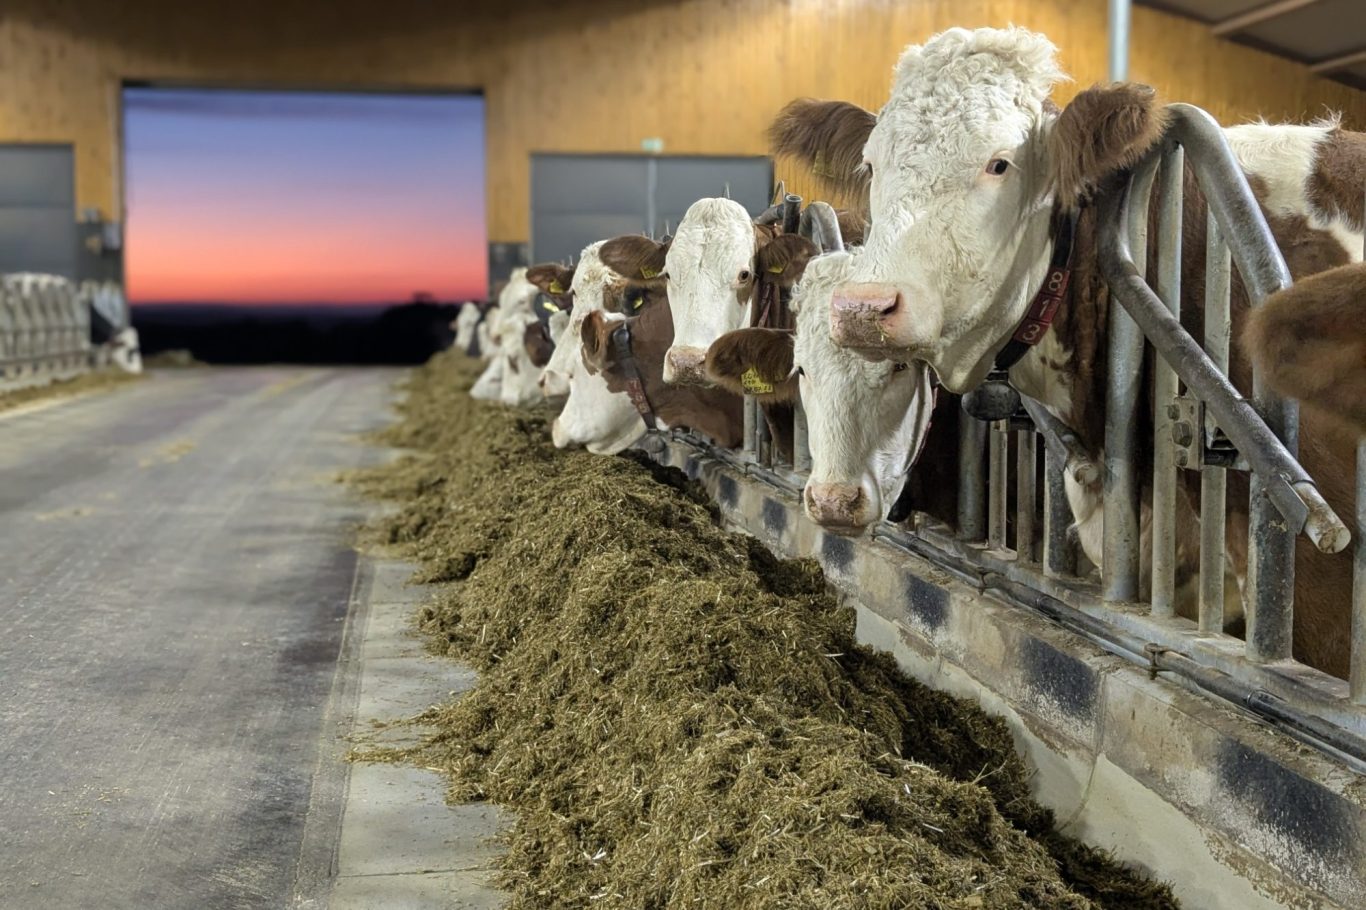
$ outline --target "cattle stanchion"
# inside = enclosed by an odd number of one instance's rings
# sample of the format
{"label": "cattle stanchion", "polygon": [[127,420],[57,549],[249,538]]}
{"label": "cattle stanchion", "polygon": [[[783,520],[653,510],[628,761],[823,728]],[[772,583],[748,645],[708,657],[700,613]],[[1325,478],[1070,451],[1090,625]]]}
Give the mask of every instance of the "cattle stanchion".
{"label": "cattle stanchion", "polygon": [[1008,465],[1009,439],[1008,420],[997,420],[989,425],[988,475],[989,479],[987,507],[987,535],[988,547],[1003,551],[1007,546],[1008,486]]}
{"label": "cattle stanchion", "polygon": [[[1354,703],[1360,705],[1366,704],[1366,437],[1358,442],[1356,454],[1355,515],[1356,545],[1354,551],[1354,577],[1352,607],[1352,623],[1349,683],[1351,697]],[[1363,257],[1366,258],[1366,237],[1363,241]]]}
{"label": "cattle stanchion", "polygon": [[751,462],[757,460],[758,448],[757,426],[761,418],[758,412],[758,401],[753,395],[745,395],[743,399],[742,454],[745,459]]}
{"label": "cattle stanchion", "polygon": [[1036,561],[1034,546],[1035,536],[1035,524],[1038,507],[1036,492],[1036,432],[1027,429],[1016,431],[1016,550],[1018,559],[1031,563]]}
{"label": "cattle stanchion", "polygon": [[958,536],[965,541],[979,541],[985,538],[986,483],[982,463],[986,440],[987,425],[967,415],[960,422],[958,518]]}
{"label": "cattle stanchion", "polygon": [[[1126,602],[1137,600],[1139,592],[1139,489],[1136,466],[1138,445],[1137,422],[1143,355],[1143,335],[1128,313],[1115,309],[1109,315],[1109,342],[1103,492],[1104,538],[1102,552],[1102,577],[1105,601]],[[1137,262],[1146,262],[1148,200],[1158,160],[1150,157],[1132,177],[1130,193],[1139,201],[1126,219],[1121,211],[1111,220],[1132,244]]]}
{"label": "cattle stanchion", "polygon": [[805,411],[799,397],[794,403],[793,463],[793,472],[802,476],[809,474],[811,467],[811,457],[808,439],[808,427]]}
{"label": "cattle stanchion", "polygon": [[[1176,373],[1160,354],[1155,360],[1153,407],[1154,429],[1152,514],[1151,609],[1154,616],[1171,617],[1175,615],[1177,473],[1176,468],[1176,441],[1172,434],[1177,425],[1176,401],[1178,386]],[[1159,297],[1175,318],[1180,318],[1184,156],[1180,145],[1169,147],[1161,157],[1158,208],[1157,287]]]}
{"label": "cattle stanchion", "polygon": [[[1227,476],[1225,466],[1201,464],[1201,475],[1199,595],[1198,621],[1200,632],[1221,632],[1224,625]],[[1214,367],[1224,374],[1228,372],[1231,329],[1230,303],[1231,263],[1229,250],[1213,213],[1207,215],[1206,273],[1204,326],[1205,348]],[[1206,418],[1204,426],[1194,428],[1203,448],[1205,438],[1212,436],[1216,427],[1211,418]]]}
{"label": "cattle stanchion", "polygon": [[794,194],[786,194],[783,201],[783,217],[782,224],[784,233],[793,233],[799,231],[802,208],[802,196]]}

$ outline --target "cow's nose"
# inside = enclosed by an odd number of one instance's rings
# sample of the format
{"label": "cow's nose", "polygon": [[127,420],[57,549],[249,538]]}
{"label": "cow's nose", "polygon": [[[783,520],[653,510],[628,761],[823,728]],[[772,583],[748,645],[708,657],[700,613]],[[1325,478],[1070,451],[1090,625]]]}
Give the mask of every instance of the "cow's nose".
{"label": "cow's nose", "polygon": [[807,483],[804,493],[805,508],[809,517],[823,527],[836,532],[857,533],[873,522],[870,500],[861,486],[841,483]]}
{"label": "cow's nose", "polygon": [[706,355],[706,349],[694,347],[671,347],[666,354],[663,373],[664,382],[681,385],[709,385],[703,367]]}
{"label": "cow's nose", "polygon": [[831,328],[834,341],[841,346],[860,347],[881,347],[886,345],[887,336],[882,323],[902,309],[903,299],[899,290],[891,286],[878,284],[849,284],[839,288],[832,298],[831,315]]}

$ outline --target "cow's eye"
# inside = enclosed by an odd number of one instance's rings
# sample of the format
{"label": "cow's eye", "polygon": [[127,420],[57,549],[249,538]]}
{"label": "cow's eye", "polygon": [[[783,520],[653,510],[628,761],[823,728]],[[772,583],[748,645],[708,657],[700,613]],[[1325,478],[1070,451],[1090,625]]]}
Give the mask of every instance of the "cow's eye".
{"label": "cow's eye", "polygon": [[1011,164],[1007,159],[1001,158],[994,158],[986,164],[985,172],[990,175],[995,176],[1003,176],[1007,171]]}
{"label": "cow's eye", "polygon": [[741,270],[738,276],[738,280],[742,283],[749,281],[751,277],[751,272],[748,270]]}

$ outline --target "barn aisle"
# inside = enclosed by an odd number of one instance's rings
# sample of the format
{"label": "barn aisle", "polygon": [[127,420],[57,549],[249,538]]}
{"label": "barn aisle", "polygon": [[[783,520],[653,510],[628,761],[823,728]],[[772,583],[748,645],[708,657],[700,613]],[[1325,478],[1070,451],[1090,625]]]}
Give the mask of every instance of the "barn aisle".
{"label": "barn aisle", "polygon": [[356,567],[349,534],[362,509],[332,478],[374,456],[355,436],[386,421],[393,371],[267,368],[168,371],[114,392],[0,416],[0,833],[0,907],[282,907],[288,904],[298,870],[310,795],[323,744],[336,741],[325,717]]}

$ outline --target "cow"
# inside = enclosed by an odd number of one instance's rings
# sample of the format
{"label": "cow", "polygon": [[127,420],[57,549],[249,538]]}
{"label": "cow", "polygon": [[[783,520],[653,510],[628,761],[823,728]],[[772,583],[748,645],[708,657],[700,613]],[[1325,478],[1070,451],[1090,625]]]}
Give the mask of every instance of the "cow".
{"label": "cow", "polygon": [[461,305],[456,318],[450,325],[455,335],[453,343],[454,348],[470,356],[479,356],[481,352],[478,346],[478,340],[477,330],[484,317],[484,309],[478,302],[470,301]]}
{"label": "cow", "polygon": [[1335,422],[1346,432],[1366,436],[1366,333],[1362,326],[1362,314],[1366,304],[1366,265],[1356,263],[1340,266],[1296,282],[1292,287],[1273,294],[1251,313],[1240,341],[1269,386],[1280,395],[1297,398]]}
{"label": "cow", "polygon": [[[723,198],[705,198],[691,204],[670,240],[655,241],[639,236],[620,237],[606,244],[602,251],[603,261],[620,274],[639,280],[663,279],[667,283],[676,339],[666,355],[664,374],[667,383],[704,384],[708,381],[702,367],[708,346],[724,333],[750,325],[790,327],[781,302],[816,251],[811,242],[796,235],[782,234],[779,226],[756,224],[739,202]],[[861,228],[846,219],[840,223],[855,241]]]}
{"label": "cow", "polygon": [[812,468],[803,492],[804,510],[812,520],[837,533],[853,534],[882,519],[906,487],[911,468],[923,449],[934,466],[920,465],[920,473],[935,474],[940,482],[922,490],[920,507],[947,519],[953,515],[952,483],[945,483],[956,471],[956,396],[945,396],[932,445],[926,446],[936,402],[929,369],[922,363],[867,360],[834,345],[829,332],[830,294],[846,280],[857,253],[831,253],[812,259],[792,299],[796,332],[757,327],[727,332],[709,347],[704,365],[712,381],[735,392],[755,394],[762,400],[793,401],[799,396],[806,414]]}
{"label": "cow", "polygon": [[532,303],[539,289],[526,278],[526,268],[516,268],[500,294],[497,308],[490,313],[487,320],[490,357],[488,365],[471,390],[471,396],[482,400],[497,400],[514,407],[529,404],[539,399],[537,384],[538,371],[532,367],[524,345],[525,328],[538,319],[532,311]]}
{"label": "cow", "polygon": [[[815,161],[812,151],[822,152],[826,177],[849,193],[867,192],[871,225],[862,254],[832,299],[831,330],[835,341],[872,359],[923,360],[932,366],[948,389],[966,393],[985,379],[1014,335],[1037,341],[1009,370],[1010,383],[1037,399],[1073,428],[1097,465],[1102,459],[1109,298],[1098,261],[1095,195],[1113,189],[1162,138],[1166,114],[1151,88],[1126,82],[1089,88],[1059,110],[1048,96],[1062,76],[1053,45],[1040,34],[1012,29],[950,30],[905,51],[897,66],[891,97],[876,117],[842,102],[800,102],[777,121],[781,146]],[[1296,278],[1360,258],[1366,138],[1328,122],[1305,126],[1251,125],[1226,129],[1229,144],[1242,165]],[[1297,560],[1295,656],[1330,673],[1345,674],[1351,559],[1321,554],[1301,540]],[[1301,434],[1301,459],[1339,515],[1351,512],[1351,445],[1307,414]],[[1070,224],[1074,225],[1069,274],[1051,331],[1037,332],[1024,322]],[[1101,565],[1100,483],[1068,483],[1068,493],[1088,557]],[[1185,275],[1202,275],[1206,204],[1187,174],[1183,250]],[[1229,559],[1245,579],[1247,512],[1244,477],[1230,476]],[[1200,281],[1183,281],[1182,317],[1189,327],[1199,327],[1204,312]],[[1232,297],[1235,327],[1247,317],[1247,293],[1235,274]],[[1239,355],[1230,372],[1238,388],[1250,389],[1250,365]],[[840,148],[817,149],[821,137],[838,136]],[[855,159],[867,166],[843,171]]]}
{"label": "cow", "polygon": [[610,391],[628,394],[636,414],[610,433],[615,437],[629,432],[632,425],[641,436],[647,428],[687,428],[709,437],[717,444],[729,448],[740,445],[743,427],[742,398],[723,389],[703,386],[676,386],[663,381],[665,357],[674,337],[668,295],[662,280],[630,284],[620,288],[621,303],[587,314],[580,327],[581,359],[588,370],[602,374]]}

